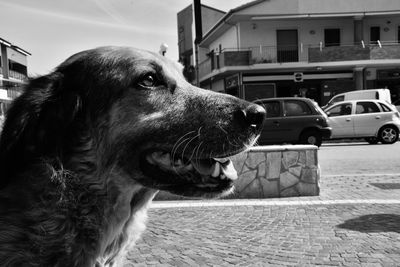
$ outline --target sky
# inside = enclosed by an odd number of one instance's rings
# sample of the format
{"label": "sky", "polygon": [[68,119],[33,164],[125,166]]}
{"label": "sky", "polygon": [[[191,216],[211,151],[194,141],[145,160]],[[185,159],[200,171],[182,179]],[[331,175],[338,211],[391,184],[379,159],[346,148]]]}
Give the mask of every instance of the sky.
{"label": "sky", "polygon": [[[0,37],[25,50],[32,54],[28,59],[28,75],[33,76],[47,74],[68,57],[73,54],[83,50],[106,45],[113,45],[130,46],[158,52],[162,43],[168,44],[168,50],[166,55],[173,60],[178,60],[177,31],[177,13],[192,3],[192,0],[61,0],[0,0]],[[202,4],[216,8],[226,12],[252,0],[201,0]]]}

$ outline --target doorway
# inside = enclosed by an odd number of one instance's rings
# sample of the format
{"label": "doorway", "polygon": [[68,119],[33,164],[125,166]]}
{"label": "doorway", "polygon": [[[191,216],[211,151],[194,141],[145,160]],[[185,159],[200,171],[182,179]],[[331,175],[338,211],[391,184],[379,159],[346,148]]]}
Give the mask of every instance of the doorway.
{"label": "doorway", "polygon": [[295,30],[277,30],[277,59],[279,63],[288,62],[298,62],[298,34],[297,29],[293,29]]}

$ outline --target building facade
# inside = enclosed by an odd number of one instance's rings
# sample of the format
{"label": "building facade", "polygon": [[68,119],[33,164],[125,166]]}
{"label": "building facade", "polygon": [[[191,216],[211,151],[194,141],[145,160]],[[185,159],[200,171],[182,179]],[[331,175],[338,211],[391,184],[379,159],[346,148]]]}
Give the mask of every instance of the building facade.
{"label": "building facade", "polygon": [[32,54],[19,47],[14,45],[10,42],[0,38],[0,49],[1,47],[0,59],[0,116],[2,116],[7,108],[10,102],[15,98],[21,94],[22,90],[22,85],[25,84],[28,78],[27,63],[27,57]]}
{"label": "building facade", "polygon": [[[178,42],[179,60],[184,66],[184,73],[187,79],[192,82],[194,81],[196,76],[194,67],[195,63],[195,57],[194,40],[195,36],[194,31],[194,24],[193,7],[194,6],[190,5],[182,10],[177,14],[178,36]],[[201,5],[201,17],[202,31],[206,32],[212,28],[226,13],[222,11],[205,5]],[[198,61],[201,62],[207,59],[206,53],[199,53],[199,57]]]}
{"label": "building facade", "polygon": [[374,88],[390,88],[393,101],[400,99],[400,1],[396,0],[323,0],[256,0],[229,11],[204,34],[199,49],[202,60],[198,66],[200,85],[205,88],[228,93],[249,100],[268,97],[303,96],[311,98],[323,106],[333,95],[346,91]]}

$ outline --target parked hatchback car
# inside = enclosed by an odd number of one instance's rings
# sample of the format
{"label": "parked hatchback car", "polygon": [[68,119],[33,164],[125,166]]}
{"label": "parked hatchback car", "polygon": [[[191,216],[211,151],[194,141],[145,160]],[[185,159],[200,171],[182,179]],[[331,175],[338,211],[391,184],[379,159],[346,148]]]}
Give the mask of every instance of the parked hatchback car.
{"label": "parked hatchback car", "polygon": [[259,144],[264,145],[288,143],[301,144],[312,144],[318,146],[320,146],[324,138],[329,138],[331,134],[331,128],[328,124],[327,120],[328,118],[316,102],[307,98],[287,97],[285,98],[271,98],[258,100],[254,102],[261,105],[266,109],[267,113],[263,130],[259,139]]}
{"label": "parked hatchback car", "polygon": [[328,108],[325,111],[329,118],[329,123],[332,128],[332,139],[351,138],[365,138],[369,143],[374,144],[380,142],[384,144],[391,144],[396,142],[399,138],[400,122],[400,114],[394,106],[385,101],[375,100],[354,100],[350,101],[339,102]]}

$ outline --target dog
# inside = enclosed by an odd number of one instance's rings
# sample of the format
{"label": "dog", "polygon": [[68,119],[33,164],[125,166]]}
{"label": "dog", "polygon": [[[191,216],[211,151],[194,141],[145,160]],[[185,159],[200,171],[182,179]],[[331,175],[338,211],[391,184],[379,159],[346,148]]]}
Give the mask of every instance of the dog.
{"label": "dog", "polygon": [[213,198],[232,193],[233,183],[237,176],[229,157],[245,150],[255,143],[263,124],[265,110],[261,107],[229,95],[198,88],[188,83],[183,76],[181,65],[155,53],[127,47],[110,47],[90,49],[73,55],[47,75],[30,79],[22,95],[16,99],[8,111],[0,142],[0,266],[118,266],[123,259],[127,244],[134,244],[145,228],[146,212],[150,202],[160,189],[179,195],[198,198]]}

